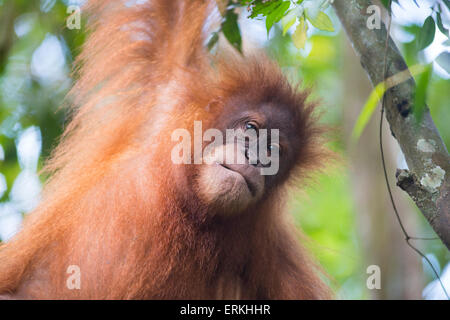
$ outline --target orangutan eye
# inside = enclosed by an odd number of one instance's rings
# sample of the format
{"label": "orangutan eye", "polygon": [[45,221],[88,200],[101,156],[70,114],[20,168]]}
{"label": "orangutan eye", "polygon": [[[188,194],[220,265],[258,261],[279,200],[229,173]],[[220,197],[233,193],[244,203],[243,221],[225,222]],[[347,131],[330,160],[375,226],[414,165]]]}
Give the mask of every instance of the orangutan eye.
{"label": "orangutan eye", "polygon": [[258,130],[258,126],[255,122],[251,121],[249,121],[245,123],[245,129],[248,130],[252,129],[256,131]]}
{"label": "orangutan eye", "polygon": [[275,154],[280,155],[281,155],[281,147],[277,144],[273,143],[269,145],[268,148],[271,155]]}

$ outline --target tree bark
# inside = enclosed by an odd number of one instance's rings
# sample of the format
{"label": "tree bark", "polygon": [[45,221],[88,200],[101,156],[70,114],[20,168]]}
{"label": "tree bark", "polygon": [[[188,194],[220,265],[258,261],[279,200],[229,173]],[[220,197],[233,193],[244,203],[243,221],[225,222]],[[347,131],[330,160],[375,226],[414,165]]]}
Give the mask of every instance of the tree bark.
{"label": "tree bark", "polygon": [[[385,103],[386,118],[390,126],[391,132],[398,142],[407,162],[408,170],[397,170],[397,185],[408,193],[421,211],[447,248],[450,249],[450,157],[443,141],[439,134],[427,107],[424,112],[422,120],[418,123],[412,111],[415,88],[415,83],[411,75],[409,79],[393,87],[386,92]],[[386,78],[390,77],[408,69],[404,60],[392,39],[389,37],[386,52],[386,28],[383,23],[380,29],[368,29],[367,24],[367,7],[374,3],[370,0],[335,0],[333,6],[362,65],[374,86],[386,79],[384,73],[386,56]]]}

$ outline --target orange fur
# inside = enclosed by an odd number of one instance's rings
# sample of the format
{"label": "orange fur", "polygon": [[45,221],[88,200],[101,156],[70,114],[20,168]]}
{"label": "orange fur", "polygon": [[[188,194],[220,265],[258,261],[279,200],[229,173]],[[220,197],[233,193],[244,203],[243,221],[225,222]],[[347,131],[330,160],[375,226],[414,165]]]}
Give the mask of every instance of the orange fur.
{"label": "orange fur", "polygon": [[[69,96],[73,115],[60,143],[46,167],[51,176],[44,189],[42,204],[27,218],[22,231],[0,249],[0,292],[16,298],[84,298],[92,299],[211,298],[312,299],[329,297],[329,292],[315,273],[313,266],[297,242],[297,237],[282,211],[285,186],[273,193],[254,210],[234,219],[205,220],[203,204],[188,203],[193,210],[187,212],[180,206],[175,181],[176,174],[170,159],[170,132],[177,128],[190,128],[194,120],[203,119],[206,123],[224,111],[223,101],[232,96],[242,96],[256,104],[269,100],[291,107],[303,142],[298,148],[296,171],[298,176],[309,170],[322,154],[318,142],[320,131],[312,114],[313,106],[306,103],[306,95],[291,88],[275,65],[260,57],[241,58],[230,55],[212,60],[203,48],[203,24],[211,6],[209,2],[198,0],[151,0],[140,6],[125,8],[120,1],[97,1],[89,7],[91,32],[78,60],[79,78]],[[68,290],[65,283],[69,264],[81,267],[81,290]]]}

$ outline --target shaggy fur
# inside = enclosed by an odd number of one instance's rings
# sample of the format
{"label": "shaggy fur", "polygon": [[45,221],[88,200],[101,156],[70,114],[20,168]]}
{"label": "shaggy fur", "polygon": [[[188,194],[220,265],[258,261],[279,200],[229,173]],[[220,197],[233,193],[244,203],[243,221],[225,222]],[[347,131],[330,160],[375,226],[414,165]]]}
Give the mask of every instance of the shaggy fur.
{"label": "shaggy fur", "polygon": [[[0,293],[9,298],[108,299],[186,299],[211,298],[288,299],[317,299],[329,297],[329,292],[317,275],[314,267],[298,244],[298,237],[282,210],[286,185],[295,177],[302,177],[321,161],[322,153],[319,142],[320,130],[313,115],[313,106],[305,102],[307,94],[291,88],[276,66],[260,56],[244,58],[228,53],[220,57],[211,57],[204,49],[204,24],[212,3],[199,0],[151,0],[135,7],[125,7],[122,1],[92,0],[88,9],[90,34],[77,63],[79,77],[69,96],[72,116],[60,143],[45,168],[52,175],[45,187],[41,204],[26,220],[23,229],[9,242],[0,246]],[[232,98],[244,100],[253,104],[272,103],[288,108],[294,116],[292,120],[299,133],[300,143],[296,148],[295,161],[277,189],[266,196],[256,207],[236,217],[208,219],[208,205],[187,197],[193,190],[180,192],[176,170],[170,160],[170,133],[177,128],[191,128],[194,120],[202,119],[206,125],[226,110],[226,101]],[[81,270],[81,290],[68,290],[66,284],[69,265],[79,265]]]}

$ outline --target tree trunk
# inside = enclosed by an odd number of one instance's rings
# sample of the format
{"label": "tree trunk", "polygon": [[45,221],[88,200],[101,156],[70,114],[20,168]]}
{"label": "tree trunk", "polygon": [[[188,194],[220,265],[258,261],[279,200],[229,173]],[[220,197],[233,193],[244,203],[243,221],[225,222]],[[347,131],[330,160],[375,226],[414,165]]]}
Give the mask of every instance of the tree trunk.
{"label": "tree trunk", "polygon": [[[397,171],[397,185],[407,192],[419,208],[445,245],[450,249],[450,157],[445,145],[434,124],[427,108],[424,112],[421,122],[417,123],[411,109],[415,90],[415,83],[410,75],[407,80],[393,87],[386,92],[385,106],[386,116],[392,134],[397,140],[404,155],[409,169]],[[370,30],[367,26],[367,7],[374,3],[369,0],[335,0],[333,6],[359,58],[371,81],[374,86],[388,78],[403,71],[409,72],[406,64],[391,38],[387,38],[385,25],[381,24],[383,28]],[[384,74],[386,60],[386,78]]]}

